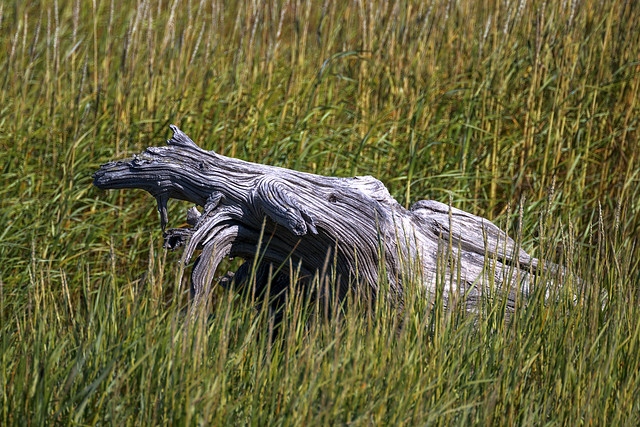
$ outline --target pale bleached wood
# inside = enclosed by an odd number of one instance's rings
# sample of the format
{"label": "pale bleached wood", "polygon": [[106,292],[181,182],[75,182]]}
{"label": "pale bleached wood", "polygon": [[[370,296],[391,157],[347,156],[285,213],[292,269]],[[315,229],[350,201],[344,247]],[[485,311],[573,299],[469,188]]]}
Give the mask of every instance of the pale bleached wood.
{"label": "pale bleached wood", "polygon": [[[370,176],[347,178],[329,177],[247,162],[201,149],[176,126],[170,126],[174,133],[165,147],[152,147],[132,158],[103,164],[94,175],[94,185],[102,189],[136,188],[145,190],[156,198],[163,231],[167,223],[167,201],[172,198],[192,202],[203,209],[190,208],[186,219],[191,228],[172,229],[164,232],[165,244],[171,250],[184,245],[183,261],[188,263],[197,251],[201,251],[192,272],[192,293],[197,298],[205,293],[214,280],[216,268],[226,256],[239,257],[250,261],[255,258],[259,240],[263,243],[259,256],[263,261],[257,275],[257,286],[265,286],[269,281],[267,266],[280,270],[274,282],[279,290],[287,287],[292,268],[297,271],[303,288],[312,286],[313,279],[330,277],[324,288],[330,298],[343,299],[349,289],[369,298],[377,297],[381,283],[388,283],[388,296],[401,306],[406,283],[416,283],[430,295],[435,294],[438,286],[448,301],[453,293],[462,296],[469,310],[473,310],[489,288],[503,291],[509,311],[514,308],[517,295],[529,293],[538,261],[519,248],[512,239],[488,220],[435,201],[418,201],[408,211],[399,205],[380,181]],[[248,263],[240,269],[234,281],[245,283],[249,270]]]}

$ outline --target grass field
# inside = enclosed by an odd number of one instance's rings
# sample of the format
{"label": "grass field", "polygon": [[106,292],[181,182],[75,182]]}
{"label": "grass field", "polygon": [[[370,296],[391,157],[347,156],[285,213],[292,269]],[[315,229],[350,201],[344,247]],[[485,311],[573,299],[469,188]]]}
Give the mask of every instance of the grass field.
{"label": "grass field", "polygon": [[[638,129],[640,114],[640,5],[633,1],[564,0],[426,1],[147,1],[0,2],[0,353],[0,424],[285,424],[463,424],[640,425],[640,146]],[[291,301],[277,339],[272,339],[270,317],[237,293],[218,291],[211,303],[212,318],[188,322],[181,313],[188,299],[178,286],[180,253],[164,252],[154,198],[140,191],[102,192],[93,187],[91,175],[101,163],[165,143],[171,122],[179,126],[202,147],[246,160],[332,176],[375,175],[406,206],[420,199],[436,199],[490,219],[519,239],[530,254],[561,263],[584,279],[575,303],[559,291],[546,302],[541,291],[508,322],[498,308],[487,303],[476,315],[426,308],[423,301],[409,300],[403,328],[382,300],[374,315],[354,305],[339,321],[318,321],[313,304]],[[175,202],[169,206],[170,226],[179,226],[187,205]]]}

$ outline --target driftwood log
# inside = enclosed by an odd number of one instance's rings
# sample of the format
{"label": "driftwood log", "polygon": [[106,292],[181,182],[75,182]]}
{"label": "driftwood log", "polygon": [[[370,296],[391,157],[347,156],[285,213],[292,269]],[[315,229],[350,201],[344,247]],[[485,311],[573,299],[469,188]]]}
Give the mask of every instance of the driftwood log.
{"label": "driftwood log", "polygon": [[191,291],[196,301],[207,293],[214,280],[216,268],[225,257],[240,257],[247,261],[235,274],[236,287],[246,283],[254,259],[261,259],[260,268],[252,270],[256,288],[270,286],[272,294],[288,289],[292,277],[297,277],[303,289],[316,289],[314,296],[342,300],[350,289],[369,298],[377,298],[381,289],[386,289],[385,295],[402,306],[406,283],[418,284],[429,296],[441,291],[446,305],[454,292],[461,297],[469,310],[476,308],[482,296],[500,289],[508,310],[513,310],[518,295],[528,295],[539,263],[490,221],[436,201],[418,201],[408,211],[396,201],[380,181],[370,176],[347,178],[328,177],[239,160],[201,149],[176,126],[171,126],[174,134],[165,147],[152,147],[132,158],[103,164],[94,175],[94,185],[102,189],[136,188],[145,190],[155,197],[163,231],[167,223],[167,201],[172,198],[191,202],[203,209],[189,208],[186,221],[192,227],[167,230],[164,234],[165,246],[172,249],[185,245],[183,260],[185,265],[200,251],[191,275]]}

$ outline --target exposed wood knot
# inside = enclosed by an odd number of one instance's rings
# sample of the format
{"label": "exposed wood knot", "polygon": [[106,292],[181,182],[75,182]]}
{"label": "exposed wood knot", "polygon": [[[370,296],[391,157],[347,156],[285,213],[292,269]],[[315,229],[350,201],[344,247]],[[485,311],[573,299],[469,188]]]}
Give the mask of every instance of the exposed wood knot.
{"label": "exposed wood knot", "polygon": [[170,229],[163,233],[164,243],[164,247],[173,251],[174,250],[182,246],[184,246],[193,233],[193,229],[189,228],[184,228],[180,229]]}
{"label": "exposed wood knot", "polygon": [[213,211],[213,210],[219,206],[219,205],[225,198],[224,194],[220,192],[212,192],[208,197],[206,203],[204,207],[204,211],[203,215],[207,215]]}
{"label": "exposed wood knot", "polygon": [[276,223],[284,227],[295,235],[299,236],[306,235],[308,230],[313,234],[317,234],[317,230],[315,225],[315,221],[304,206],[304,202],[292,191],[289,190],[286,183],[276,178],[266,176],[259,180],[258,184],[254,189],[252,197],[254,204],[262,209],[263,213]]}
{"label": "exposed wood knot", "polygon": [[198,222],[198,221],[201,216],[201,214],[195,206],[188,209],[187,213],[187,217],[186,222],[190,225],[195,227]]}

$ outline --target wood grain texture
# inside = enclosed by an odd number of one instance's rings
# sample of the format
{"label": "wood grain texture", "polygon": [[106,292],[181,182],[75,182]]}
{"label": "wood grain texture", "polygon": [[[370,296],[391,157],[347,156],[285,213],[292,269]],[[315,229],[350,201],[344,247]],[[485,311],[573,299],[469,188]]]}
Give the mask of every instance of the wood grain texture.
{"label": "wood grain texture", "polygon": [[[428,297],[440,289],[447,302],[455,293],[472,311],[489,289],[506,297],[507,309],[512,310],[519,295],[526,296],[529,292],[539,262],[519,248],[513,240],[488,220],[435,201],[419,201],[408,210],[399,205],[380,181],[370,176],[347,178],[329,177],[247,162],[201,149],[176,126],[170,126],[174,133],[165,147],[152,147],[132,158],[103,164],[94,175],[94,185],[102,189],[136,188],[145,190],[156,198],[163,231],[167,223],[167,201],[172,198],[189,201],[200,207],[187,210],[187,223],[192,227],[167,230],[164,234],[166,248],[175,249],[184,245],[183,262],[187,263],[200,251],[192,273],[192,294],[197,299],[206,293],[214,281],[216,269],[225,256],[240,257],[251,262],[259,249],[262,262],[256,277],[256,286],[265,287],[269,281],[268,267],[278,272],[273,282],[281,290],[287,288],[293,270],[298,271],[302,288],[311,288],[314,283],[325,283],[325,287],[315,286],[324,297],[340,300],[351,290],[368,298],[377,297],[382,282],[396,305],[402,305],[406,283],[417,283]],[[250,263],[242,266],[234,278],[229,274],[221,283],[246,283],[250,269]]]}

